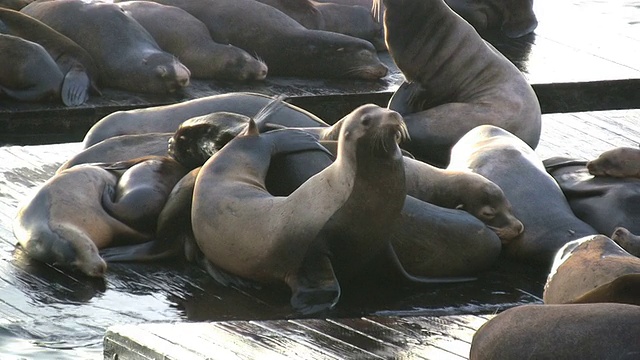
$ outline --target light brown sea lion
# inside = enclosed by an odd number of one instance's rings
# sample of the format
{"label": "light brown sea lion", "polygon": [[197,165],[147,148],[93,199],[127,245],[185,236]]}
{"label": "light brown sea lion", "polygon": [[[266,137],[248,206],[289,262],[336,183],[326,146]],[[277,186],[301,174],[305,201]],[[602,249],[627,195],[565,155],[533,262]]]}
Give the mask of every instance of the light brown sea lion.
{"label": "light brown sea lion", "polygon": [[623,227],[616,228],[610,238],[615,241],[615,242],[629,253],[637,257],[640,257],[640,236],[636,235],[632,233],[627,229]]}
{"label": "light brown sea lion", "polygon": [[304,26],[308,29],[321,30],[335,32],[363,39],[372,43],[376,48],[380,50],[385,48],[381,22],[377,22],[370,10],[372,5],[366,7],[357,5],[346,5],[331,2],[327,3],[310,0],[256,0],[262,3],[272,6],[286,14]]}
{"label": "light brown sea lion", "polygon": [[[275,98],[266,95],[247,92],[237,92],[210,96],[174,104],[147,108],[115,112],[99,120],[87,133],[83,141],[84,147],[88,147],[107,138],[127,134],[136,134],[156,132],[175,132],[181,123],[190,118],[216,112],[224,111],[242,114],[248,116],[254,116]],[[271,121],[285,126],[298,127],[328,127],[328,124],[309,112],[296,106],[285,103],[277,111]]]}
{"label": "light brown sea lion", "polygon": [[586,164],[589,173],[595,176],[605,176],[622,178],[631,177],[640,178],[640,148],[622,147],[618,147],[604,152],[598,156],[599,157],[590,161]]}
{"label": "light brown sea lion", "polygon": [[[309,145],[310,135],[297,130],[287,129],[258,134],[256,129],[249,127],[246,135],[237,137],[231,141],[206,162],[196,180],[192,210],[193,231],[198,245],[211,263],[229,273],[263,283],[286,282],[292,290],[291,306],[304,313],[311,313],[332,308],[339,299],[340,289],[337,279],[349,278],[388,246],[388,236],[401,211],[406,194],[402,155],[397,144],[399,138],[404,135],[402,118],[396,113],[371,105],[364,105],[354,110],[342,128],[336,161],[304,183],[287,197],[274,197],[267,192],[264,181],[273,154],[298,150]],[[239,218],[251,219],[252,226],[242,226],[235,223]]]}
{"label": "light brown sea lion", "polygon": [[59,98],[64,76],[52,58],[41,45],[12,35],[0,34],[0,79],[0,93],[15,99],[23,101],[45,101]]}
{"label": "light brown sea lion", "polygon": [[149,236],[134,229],[111,216],[102,206],[102,198],[117,185],[118,175],[101,167],[92,165],[78,165],[57,174],[44,183],[34,195],[19,210],[14,221],[13,230],[18,242],[24,249],[29,257],[58,267],[76,269],[89,276],[100,277],[104,275],[106,264],[99,256],[98,249],[122,242],[139,242],[149,240]]}
{"label": "light brown sea lion", "polygon": [[587,236],[597,234],[596,230],[576,217],[569,206],[565,197],[557,183],[546,171],[542,162],[532,148],[516,136],[501,128],[490,125],[481,125],[468,132],[453,146],[451,154],[451,162],[448,169],[463,170],[470,170],[484,176],[501,188],[512,206],[513,214],[524,224],[524,232],[506,245],[504,249],[507,256],[535,264],[547,266],[551,264],[556,253],[567,242]]}
{"label": "light brown sea lion", "polygon": [[[623,284],[640,284],[640,259],[630,254],[609,238],[603,235],[594,235],[570,242],[558,251],[544,289],[543,299],[546,304],[598,302],[628,302],[632,304],[640,305],[640,289],[636,286],[627,286]],[[606,292],[600,288],[606,288]]]}
{"label": "light brown sea lion", "polygon": [[624,227],[633,232],[640,232],[640,208],[637,203],[640,199],[640,178],[622,178],[606,176],[594,176],[589,173],[587,166],[587,161],[560,157],[552,157],[544,161],[545,167],[561,188],[569,203],[574,214],[579,218],[593,227],[601,234],[610,235],[618,227]]}
{"label": "light brown sea lion", "polygon": [[640,351],[640,343],[638,339],[640,332],[640,307],[635,305],[601,303],[595,304],[551,305],[524,305],[509,309],[499,314],[480,327],[473,337],[469,360],[492,359],[496,360],[525,359],[636,359]]}
{"label": "light brown sea lion", "polygon": [[106,86],[132,91],[154,93],[169,93],[183,88],[189,84],[190,71],[172,55],[161,50],[155,41],[145,29],[115,4],[103,2],[86,2],[79,0],[60,0],[31,3],[20,11],[43,22],[74,41],[81,46],[92,56],[99,70],[100,82]]}
{"label": "light brown sea lion", "polygon": [[97,70],[92,58],[84,49],[67,37],[61,34],[47,25],[25,14],[16,11],[0,8],[0,33],[5,33],[38,43],[44,47],[58,65],[64,77],[60,92],[62,101],[66,106],[77,106],[83,104],[88,98],[90,89],[95,93],[100,94],[97,85]]}
{"label": "light brown sea lion", "polygon": [[416,158],[433,164],[447,166],[451,147],[467,132],[478,125],[489,124],[501,127],[519,137],[534,149],[538,144],[541,128],[541,112],[537,97],[528,81],[515,65],[479,36],[472,26],[457,15],[442,0],[375,0],[378,4],[382,1],[385,6],[385,37],[390,55],[406,79],[389,102],[389,108],[398,111],[405,119],[411,138],[400,145],[411,152]]}
{"label": "light brown sea lion", "polygon": [[263,80],[267,75],[268,68],[263,62],[255,58],[245,51],[235,46],[219,44],[213,41],[205,25],[199,20],[180,8],[158,4],[148,1],[128,1],[117,3],[122,8],[148,31],[162,49],[176,56],[190,71],[193,78],[230,80],[234,81]]}
{"label": "light brown sea lion", "polygon": [[56,174],[66,169],[79,164],[90,163],[110,163],[128,160],[150,155],[163,156],[167,155],[169,139],[173,136],[173,133],[149,133],[145,134],[140,134],[124,135],[108,138],[89,147],[79,152],[60,166],[56,171]]}
{"label": "light brown sea lion", "polygon": [[343,78],[369,80],[377,80],[387,75],[388,69],[378,58],[376,50],[370,42],[350,36],[332,32],[307,29],[296,21],[282,12],[268,5],[252,0],[153,0],[159,3],[180,7],[202,21],[207,27],[213,39],[220,44],[232,44],[258,56],[265,61],[269,68],[269,74],[274,75],[320,78]]}

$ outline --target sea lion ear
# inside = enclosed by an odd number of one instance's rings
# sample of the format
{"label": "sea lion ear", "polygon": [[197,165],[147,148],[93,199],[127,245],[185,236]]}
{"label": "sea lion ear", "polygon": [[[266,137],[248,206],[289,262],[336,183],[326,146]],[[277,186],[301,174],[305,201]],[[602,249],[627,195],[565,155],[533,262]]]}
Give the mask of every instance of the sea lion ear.
{"label": "sea lion ear", "polygon": [[166,67],[162,65],[158,66],[157,66],[155,70],[158,75],[163,78],[167,76],[168,72]]}

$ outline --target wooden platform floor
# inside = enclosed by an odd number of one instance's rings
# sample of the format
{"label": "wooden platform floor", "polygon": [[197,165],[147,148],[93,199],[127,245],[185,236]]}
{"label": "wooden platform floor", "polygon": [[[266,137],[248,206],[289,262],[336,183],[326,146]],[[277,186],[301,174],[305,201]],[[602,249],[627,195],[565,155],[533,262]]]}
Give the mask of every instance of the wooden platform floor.
{"label": "wooden platform floor", "polygon": [[[130,351],[125,349],[150,346],[166,355],[177,347],[181,354],[193,353],[194,358],[211,358],[218,353],[202,352],[217,347],[238,355],[260,353],[276,355],[302,354],[310,358],[330,358],[344,351],[385,356],[391,352],[405,354],[407,358],[442,358],[428,354],[446,354],[454,358],[465,357],[474,329],[489,315],[516,305],[540,302],[546,272],[502,264],[479,276],[479,280],[472,283],[424,287],[373,283],[347,289],[335,310],[317,319],[297,319],[289,308],[287,289],[243,290],[218,286],[206,273],[191,265],[179,263],[137,264],[112,265],[104,281],[95,281],[59,272],[53,268],[31,262],[14,249],[15,240],[11,230],[11,223],[20,203],[53,174],[58,166],[81,148],[79,142],[53,145],[0,147],[0,300],[0,358],[28,358],[83,359],[102,358],[104,332],[115,324],[113,336],[109,336],[109,351]],[[541,158],[560,155],[589,159],[608,149],[618,146],[637,146],[640,141],[640,109],[543,115],[543,134],[537,152]],[[208,340],[204,350],[198,337]],[[213,321],[217,324],[195,324]],[[156,342],[164,337],[167,342]],[[175,325],[153,325],[179,323]]]}

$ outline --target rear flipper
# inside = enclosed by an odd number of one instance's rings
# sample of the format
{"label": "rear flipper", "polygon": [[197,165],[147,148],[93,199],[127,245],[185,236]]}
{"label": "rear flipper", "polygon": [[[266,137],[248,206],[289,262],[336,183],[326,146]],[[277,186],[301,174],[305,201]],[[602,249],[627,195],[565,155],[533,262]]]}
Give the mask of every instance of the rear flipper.
{"label": "rear flipper", "polygon": [[341,294],[340,286],[336,277],[330,260],[327,254],[323,252],[311,252],[304,259],[298,272],[289,276],[285,280],[292,290],[291,305],[295,310],[304,315],[312,314],[332,309],[337,303]]}
{"label": "rear flipper", "polygon": [[158,261],[182,256],[186,253],[185,244],[188,240],[189,234],[182,234],[172,239],[160,239],[148,241],[140,244],[119,246],[104,248],[100,250],[100,256],[107,262],[143,262]]}
{"label": "rear flipper", "polygon": [[89,96],[89,91],[91,84],[90,79],[84,69],[75,67],[70,69],[65,76],[62,85],[61,94],[62,102],[67,106],[78,106],[84,104],[87,100]]}

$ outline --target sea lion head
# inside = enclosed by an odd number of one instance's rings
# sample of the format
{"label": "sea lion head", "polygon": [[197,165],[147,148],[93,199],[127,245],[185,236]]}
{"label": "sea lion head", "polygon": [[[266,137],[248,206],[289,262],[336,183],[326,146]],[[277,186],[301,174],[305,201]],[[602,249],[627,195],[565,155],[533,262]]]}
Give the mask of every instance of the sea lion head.
{"label": "sea lion head", "polygon": [[344,118],[339,137],[344,140],[338,142],[338,154],[342,153],[346,143],[351,143],[356,144],[357,153],[365,152],[381,159],[390,158],[397,159],[403,156],[398,144],[409,137],[408,131],[401,115],[395,111],[372,104],[367,104],[359,107]]}
{"label": "sea lion head", "polygon": [[485,223],[488,227],[496,233],[503,243],[507,243],[511,240],[520,235],[524,230],[524,224],[514,216],[511,205],[503,191],[498,185],[478,174],[471,173],[474,179],[467,184],[471,193],[476,195],[466,199],[464,204],[458,205],[457,208],[468,212]]}
{"label": "sea lion head", "polygon": [[195,117],[187,120],[182,123],[169,141],[168,148],[168,154],[188,169],[192,169],[202,165],[207,159],[244,130],[249,122],[250,118],[246,116],[239,114],[227,112],[216,112],[211,114]]}
{"label": "sea lion head", "polygon": [[501,26],[501,30],[508,38],[519,38],[532,32],[537,28],[538,22],[533,9],[533,0],[508,0],[504,2],[503,17],[503,21]]}
{"label": "sea lion head", "polygon": [[265,62],[258,58],[255,58],[245,51],[231,45],[227,45],[228,47],[225,52],[220,54],[218,58],[211,60],[215,62],[220,62],[220,69],[218,77],[223,80],[242,81],[258,80],[258,81],[266,79],[268,68]]}
{"label": "sea lion head", "polygon": [[586,166],[590,174],[597,176],[624,177],[633,177],[640,173],[640,149],[628,147],[619,147],[604,152],[597,158],[588,162]]}
{"label": "sea lion head", "polygon": [[143,59],[143,68],[151,74],[153,81],[149,81],[145,84],[139,84],[146,92],[157,93],[170,93],[181,89],[189,85],[191,73],[188,68],[171,55],[167,53],[153,53]]}

